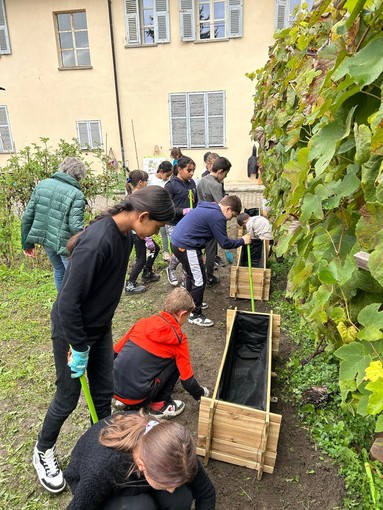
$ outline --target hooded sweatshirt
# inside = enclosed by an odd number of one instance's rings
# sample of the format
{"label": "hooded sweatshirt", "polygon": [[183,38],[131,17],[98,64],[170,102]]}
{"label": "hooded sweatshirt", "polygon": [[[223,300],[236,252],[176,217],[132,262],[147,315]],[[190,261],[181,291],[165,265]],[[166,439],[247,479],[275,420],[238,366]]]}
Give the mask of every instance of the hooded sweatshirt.
{"label": "hooded sweatshirt", "polygon": [[220,246],[225,249],[233,249],[244,245],[243,239],[232,239],[228,238],[226,228],[227,220],[218,204],[207,202],[199,202],[197,207],[188,213],[177,225],[171,235],[171,243],[178,248],[191,249],[200,249],[204,248],[209,240],[215,238]]}
{"label": "hooded sweatshirt", "polygon": [[141,319],[118,341],[114,348],[118,355],[114,363],[115,394],[125,399],[141,401],[147,397],[156,377],[174,360],[179,371],[181,383],[185,389],[197,400],[204,394],[204,390],[195,379],[190,359],[187,336],[183,333],[180,326],[174,317],[170,313],[163,311],[160,314]]}

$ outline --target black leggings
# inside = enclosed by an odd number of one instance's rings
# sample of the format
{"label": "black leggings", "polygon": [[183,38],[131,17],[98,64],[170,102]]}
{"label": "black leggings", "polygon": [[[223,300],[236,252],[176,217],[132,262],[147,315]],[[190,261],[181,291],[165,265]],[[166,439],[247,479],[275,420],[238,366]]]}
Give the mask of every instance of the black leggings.
{"label": "black leggings", "polygon": [[154,252],[150,252],[149,256],[146,258],[146,247],[145,240],[140,239],[136,234],[133,234],[135,250],[136,252],[136,259],[134,263],[129,276],[128,281],[135,284],[138,277],[141,271],[146,267],[150,271],[152,271],[153,265],[156,258],[160,250],[160,246],[153,240],[154,245],[155,247]]}
{"label": "black leggings", "polygon": [[136,496],[126,496],[122,495],[114,496],[103,508],[103,510],[190,510],[193,500],[192,494],[190,489],[186,484],[176,489],[172,494],[166,491],[158,491],[153,489],[150,493],[141,494]]}

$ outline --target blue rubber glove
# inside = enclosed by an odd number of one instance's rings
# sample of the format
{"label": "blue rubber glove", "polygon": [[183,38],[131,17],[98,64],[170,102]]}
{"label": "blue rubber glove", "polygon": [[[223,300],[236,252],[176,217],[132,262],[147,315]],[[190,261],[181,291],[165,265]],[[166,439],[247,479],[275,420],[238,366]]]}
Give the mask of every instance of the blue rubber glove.
{"label": "blue rubber glove", "polygon": [[72,371],[71,378],[78,378],[82,376],[85,372],[87,367],[89,356],[90,347],[88,346],[87,351],[83,352],[76,351],[72,347],[69,353],[68,365]]}

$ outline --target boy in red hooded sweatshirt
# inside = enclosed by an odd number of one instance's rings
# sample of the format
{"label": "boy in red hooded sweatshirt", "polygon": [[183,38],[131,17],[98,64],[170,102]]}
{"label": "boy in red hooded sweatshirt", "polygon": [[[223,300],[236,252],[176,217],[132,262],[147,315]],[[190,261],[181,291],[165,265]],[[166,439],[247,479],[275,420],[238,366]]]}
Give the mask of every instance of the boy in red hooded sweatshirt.
{"label": "boy in red hooded sweatshirt", "polygon": [[195,378],[191,364],[187,337],[181,329],[195,306],[191,295],[184,288],[180,287],[173,290],[166,298],[163,311],[148,318],[141,318],[118,342],[114,348],[116,355],[114,367],[115,398],[118,404],[123,405],[130,409],[138,409],[149,405],[149,414],[161,418],[172,418],[182,413],[185,407],[185,403],[171,398],[174,387],[179,377],[183,388],[198,401],[203,396],[209,396],[208,389],[200,385]]}

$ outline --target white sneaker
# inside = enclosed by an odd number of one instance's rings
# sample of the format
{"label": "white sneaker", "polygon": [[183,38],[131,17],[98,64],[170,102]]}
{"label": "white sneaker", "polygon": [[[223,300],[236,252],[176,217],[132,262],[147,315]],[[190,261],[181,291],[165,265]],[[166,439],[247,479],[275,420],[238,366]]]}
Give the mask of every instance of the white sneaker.
{"label": "white sneaker", "polygon": [[158,410],[150,409],[149,414],[159,419],[164,419],[172,418],[179,415],[184,411],[185,407],[185,402],[178,400],[173,400],[166,402],[162,408]]}
{"label": "white sneaker", "polygon": [[210,327],[214,325],[214,321],[211,320],[206,317],[202,314],[195,314],[191,313],[188,320],[189,323],[195,325],[203,327]]}
{"label": "white sneaker", "polygon": [[208,308],[209,306],[206,302],[202,302],[201,307],[202,310],[204,310]]}
{"label": "white sneaker", "polygon": [[39,481],[46,490],[52,493],[59,493],[65,489],[66,483],[56,457],[56,445],[44,452],[39,451],[35,444],[33,458],[33,464],[37,472]]}
{"label": "white sneaker", "polygon": [[176,273],[177,272],[169,267],[167,267],[166,270],[167,275],[169,283],[173,286],[177,286],[179,282],[178,281],[176,274]]}

